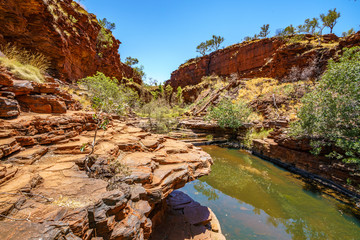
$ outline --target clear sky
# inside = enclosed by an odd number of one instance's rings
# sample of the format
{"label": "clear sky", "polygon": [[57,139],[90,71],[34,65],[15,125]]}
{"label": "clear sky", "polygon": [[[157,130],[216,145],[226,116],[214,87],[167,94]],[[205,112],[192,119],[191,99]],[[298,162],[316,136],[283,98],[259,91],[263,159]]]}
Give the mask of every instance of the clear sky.
{"label": "clear sky", "polygon": [[340,36],[342,32],[354,27],[355,31],[360,31],[360,0],[271,0],[170,0],[85,0],[81,2],[89,12],[96,14],[98,18],[106,18],[111,22],[116,23],[116,28],[113,32],[114,36],[122,42],[119,50],[122,61],[129,56],[136,57],[144,67],[147,78],[152,77],[161,82],[169,79],[171,72],[177,69],[179,65],[189,59],[197,56],[196,47],[200,42],[210,39],[213,34],[220,35],[225,38],[223,46],[231,45],[242,41],[245,36],[252,36],[260,31],[260,27],[264,24],[270,24],[271,37],[277,29],[284,28],[291,24],[295,26],[302,24],[306,18],[318,17],[322,13],[326,13],[330,9],[336,8],[341,13],[341,17],[334,29],[334,33]]}

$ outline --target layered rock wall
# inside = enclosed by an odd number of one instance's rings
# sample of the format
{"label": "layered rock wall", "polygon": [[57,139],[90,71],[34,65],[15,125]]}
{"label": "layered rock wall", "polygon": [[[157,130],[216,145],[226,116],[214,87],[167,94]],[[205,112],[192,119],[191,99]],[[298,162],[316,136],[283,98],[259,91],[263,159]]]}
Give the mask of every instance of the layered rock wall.
{"label": "layered rock wall", "polygon": [[21,111],[25,112],[46,113],[54,113],[58,114],[65,113],[69,110],[77,110],[81,108],[80,103],[74,100],[71,95],[65,91],[61,90],[60,84],[50,77],[46,77],[48,82],[42,83],[38,83],[26,80],[22,80],[17,78],[5,68],[0,66],[0,118],[15,118],[20,115]]}
{"label": "layered rock wall", "polygon": [[322,41],[322,45],[319,46],[314,38],[310,35],[304,36],[306,40],[292,43],[280,38],[273,37],[268,39],[256,40],[230,46],[224,49],[221,49],[205,56],[190,60],[182,65],[171,74],[171,78],[167,83],[175,89],[179,86],[183,88],[187,86],[192,86],[201,82],[202,77],[209,76],[213,74],[224,77],[228,77],[232,74],[236,74],[238,78],[268,77],[286,81],[292,71],[297,68],[300,73],[307,69],[309,77],[317,77],[325,70],[327,62],[330,58],[334,56],[344,47],[356,46],[360,45],[360,33],[341,39],[332,34],[323,36]]}
{"label": "layered rock wall", "polygon": [[0,212],[0,239],[7,239],[41,239],[148,239],[152,230],[152,212],[174,189],[182,187],[188,182],[209,173],[212,160],[208,154],[190,144],[177,141],[165,136],[151,134],[114,119],[106,131],[99,130],[94,154],[88,163],[91,173],[85,171],[85,157],[90,151],[89,147],[81,152],[81,145],[93,142],[96,125],[91,113],[69,112],[60,116],[25,114],[13,120],[0,120]]}
{"label": "layered rock wall", "polygon": [[119,80],[126,78],[133,78],[135,82],[141,83],[140,78],[135,75],[133,69],[120,61],[120,56],[118,52],[120,41],[115,39],[111,34],[109,40],[113,44],[101,44],[99,38],[101,27],[98,22],[95,15],[87,13],[81,6],[74,1],[70,0],[30,0],[24,1],[4,0],[0,0],[0,44],[3,45],[10,43],[22,48],[43,54],[51,61],[51,68],[50,72],[53,76],[62,80],[75,81],[84,77],[92,75],[100,71],[111,77],[115,77]]}

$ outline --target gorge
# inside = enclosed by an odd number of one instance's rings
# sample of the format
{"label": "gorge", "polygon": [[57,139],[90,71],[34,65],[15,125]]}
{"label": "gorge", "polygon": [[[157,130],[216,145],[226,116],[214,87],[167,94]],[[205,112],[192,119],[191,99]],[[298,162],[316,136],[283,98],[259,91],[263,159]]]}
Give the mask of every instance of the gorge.
{"label": "gorge", "polygon": [[[298,34],[250,39],[189,60],[180,66],[163,85],[145,83],[142,69],[127,61],[122,62],[118,51],[121,42],[115,38],[107,22],[86,11],[79,1],[67,0],[42,0],[10,1],[0,0],[0,239],[87,239],[100,240],[135,239],[210,239],[356,239],[360,232],[360,172],[358,163],[330,156],[336,145],[327,144],[317,155],[313,154],[312,138],[291,136],[293,123],[299,120],[299,112],[304,103],[304,97],[316,89],[332,62],[339,63],[350,48],[357,54],[360,43],[360,32],[354,32],[343,37],[332,34]],[[232,120],[233,125],[248,111],[246,120],[235,127],[223,126],[221,121],[210,118],[212,111],[221,106],[245,106]],[[356,131],[358,122],[354,121],[352,126]],[[360,64],[358,60],[353,66],[356,70]],[[353,88],[359,86],[357,77]],[[354,101],[354,112],[359,103]],[[227,115],[235,114],[228,108]],[[359,151],[350,156],[357,158]]]}

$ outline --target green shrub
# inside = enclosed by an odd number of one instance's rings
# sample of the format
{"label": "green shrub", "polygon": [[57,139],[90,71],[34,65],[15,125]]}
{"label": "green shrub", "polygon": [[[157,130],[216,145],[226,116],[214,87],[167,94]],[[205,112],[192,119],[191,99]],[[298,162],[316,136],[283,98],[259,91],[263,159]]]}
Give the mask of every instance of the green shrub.
{"label": "green shrub", "polygon": [[107,21],[105,17],[104,19],[100,20],[98,20],[99,24],[101,27],[101,28],[98,35],[97,40],[98,47],[105,49],[109,47],[113,47],[113,39],[112,30],[115,29],[115,24]]}
{"label": "green shrub", "polygon": [[262,128],[259,130],[257,130],[253,128],[252,128],[248,130],[242,142],[246,147],[251,148],[253,143],[253,140],[256,139],[263,139],[268,137],[269,135],[273,130],[272,128],[270,129],[266,129]]}
{"label": "green shrub", "polygon": [[212,141],[213,139],[213,135],[207,135],[206,138],[208,141]]}
{"label": "green shrub", "polygon": [[182,105],[184,101],[183,98],[183,90],[180,85],[177,89],[176,98],[177,103],[180,105]]}
{"label": "green shrub", "polygon": [[223,128],[231,128],[236,129],[242,126],[249,121],[249,118],[252,113],[252,111],[248,105],[244,102],[232,103],[232,101],[228,99],[224,99],[216,106],[211,108],[207,116],[207,119],[217,120],[219,126]]}
{"label": "green shrub", "polygon": [[313,152],[318,155],[324,146],[330,146],[334,149],[338,149],[330,153],[327,157],[334,157],[338,159],[342,159],[346,162],[353,162],[360,163],[360,47],[354,47],[350,49],[345,49],[343,56],[337,62],[330,60],[327,70],[314,90],[305,96],[302,100],[303,105],[298,114],[299,120],[292,125],[292,135],[299,137],[308,137],[312,139]]}
{"label": "green shrub", "polygon": [[137,93],[131,89],[123,85],[119,85],[117,78],[112,78],[105,76],[102,72],[97,72],[97,74],[93,76],[90,76],[79,81],[79,85],[86,88],[92,101],[93,108],[96,110],[109,113],[126,114],[130,109],[135,108],[139,101],[139,98]]}
{"label": "green shrub", "polygon": [[171,107],[166,99],[159,97],[152,101],[142,106],[139,111],[138,114],[143,117],[147,117],[149,120],[149,125],[152,131],[159,133],[166,133],[172,130],[177,127],[178,123],[178,117],[185,113],[184,109],[178,106]]}

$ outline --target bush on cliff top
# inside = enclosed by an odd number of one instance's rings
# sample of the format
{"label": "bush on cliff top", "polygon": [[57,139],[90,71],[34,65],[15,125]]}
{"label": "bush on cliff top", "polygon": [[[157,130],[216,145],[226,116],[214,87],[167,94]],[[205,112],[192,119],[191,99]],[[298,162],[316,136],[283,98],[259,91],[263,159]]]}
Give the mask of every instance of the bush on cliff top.
{"label": "bush on cliff top", "polygon": [[291,133],[295,136],[303,136],[311,138],[314,149],[314,153],[319,153],[324,146],[328,146],[333,147],[334,151],[327,156],[343,160],[346,162],[360,163],[360,47],[354,47],[350,49],[345,49],[343,56],[337,62],[330,60],[327,70],[314,91],[304,96],[302,100],[303,106],[298,113],[299,121],[293,124]]}

